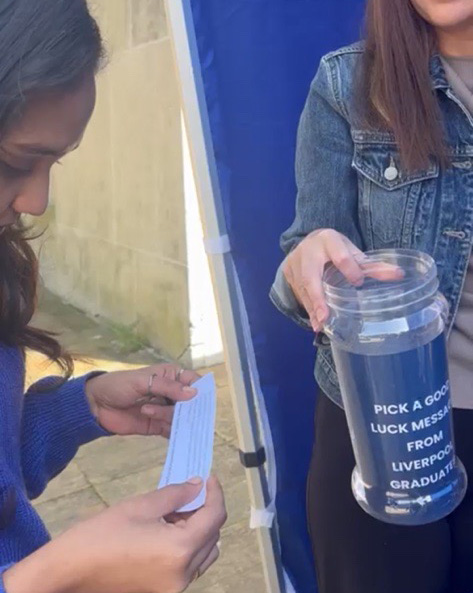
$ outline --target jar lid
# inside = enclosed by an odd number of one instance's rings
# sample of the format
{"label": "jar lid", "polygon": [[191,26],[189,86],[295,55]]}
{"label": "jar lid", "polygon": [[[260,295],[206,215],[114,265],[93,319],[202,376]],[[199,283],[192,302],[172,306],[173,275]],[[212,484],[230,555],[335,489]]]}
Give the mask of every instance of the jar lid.
{"label": "jar lid", "polygon": [[364,274],[364,279],[359,285],[355,286],[349,282],[341,272],[332,264],[328,266],[324,274],[323,283],[328,305],[334,309],[352,314],[361,313],[367,313],[378,314],[395,310],[412,305],[430,297],[437,292],[439,284],[437,276],[437,268],[434,259],[426,254],[415,250],[397,249],[370,251],[357,259]]}

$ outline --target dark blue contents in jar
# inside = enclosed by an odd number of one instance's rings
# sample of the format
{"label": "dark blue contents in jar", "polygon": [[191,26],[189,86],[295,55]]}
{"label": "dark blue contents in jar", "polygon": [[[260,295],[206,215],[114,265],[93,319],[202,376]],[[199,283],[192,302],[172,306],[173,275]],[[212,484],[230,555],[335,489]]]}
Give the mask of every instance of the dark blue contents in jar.
{"label": "dark blue contents in jar", "polygon": [[371,514],[383,520],[408,524],[420,524],[434,521],[452,511],[463,497],[466,484],[462,467],[455,455],[445,337],[443,333],[429,343],[403,352],[386,354],[363,354],[351,352],[332,343],[333,351],[357,462],[353,480],[353,489],[360,504]]}

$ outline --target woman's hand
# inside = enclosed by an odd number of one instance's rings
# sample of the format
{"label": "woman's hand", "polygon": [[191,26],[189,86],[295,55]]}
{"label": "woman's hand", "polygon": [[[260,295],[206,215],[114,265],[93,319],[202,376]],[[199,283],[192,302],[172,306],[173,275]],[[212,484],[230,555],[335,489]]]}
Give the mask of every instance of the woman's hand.
{"label": "woman's hand", "polygon": [[102,427],[112,433],[123,435],[137,434],[142,435],[156,435],[169,436],[172,422],[174,407],[165,401],[165,397],[174,402],[190,400],[198,392],[189,386],[199,378],[199,374],[189,370],[182,371],[176,364],[159,364],[137,370],[114,372],[93,377],[86,383],[86,393],[93,413]]}
{"label": "woman's hand", "polygon": [[363,265],[363,253],[343,235],[332,229],[322,229],[310,233],[287,257],[283,266],[283,272],[286,279],[300,304],[305,308],[309,316],[311,324],[315,332],[321,331],[328,317],[329,313],[323,289],[323,275],[326,264],[331,263],[336,266],[349,282],[356,286],[362,284],[366,275],[382,281],[387,281],[402,278],[403,274],[402,270],[395,266],[387,264],[377,264]]}
{"label": "woman's hand", "polygon": [[74,527],[52,542],[6,572],[4,578],[7,593],[92,593],[179,593],[185,590],[194,579],[203,574],[218,559],[220,530],[227,519],[222,489],[213,477],[207,484],[207,501],[203,508],[177,521],[169,522],[165,518],[194,499],[202,488],[202,483],[173,486],[125,501]]}

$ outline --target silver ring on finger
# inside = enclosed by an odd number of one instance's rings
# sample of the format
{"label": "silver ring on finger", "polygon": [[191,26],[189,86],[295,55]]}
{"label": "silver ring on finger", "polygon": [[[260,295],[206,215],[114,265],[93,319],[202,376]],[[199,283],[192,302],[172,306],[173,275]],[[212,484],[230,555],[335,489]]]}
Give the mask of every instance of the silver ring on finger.
{"label": "silver ring on finger", "polygon": [[153,381],[157,375],[156,373],[152,374],[151,374],[149,378],[148,387],[147,397],[151,398],[155,396],[154,395],[152,392]]}
{"label": "silver ring on finger", "polygon": [[180,380],[182,376],[185,371],[185,369],[181,368],[177,371],[176,376],[176,381],[180,381]]}

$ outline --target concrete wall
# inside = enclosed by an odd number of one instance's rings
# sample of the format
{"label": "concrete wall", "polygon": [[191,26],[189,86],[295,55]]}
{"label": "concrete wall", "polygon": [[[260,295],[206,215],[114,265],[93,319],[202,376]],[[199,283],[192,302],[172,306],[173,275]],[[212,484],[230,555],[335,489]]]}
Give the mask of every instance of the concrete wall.
{"label": "concrete wall", "polygon": [[[201,232],[181,115],[178,87],[174,69],[171,44],[168,34],[163,0],[92,0],[91,5],[102,27],[109,51],[109,64],[98,79],[98,103],[93,120],[80,149],[66,158],[53,174],[50,209],[44,217],[49,226],[41,255],[41,272],[47,287],[78,307],[126,326],[132,326],[155,346],[186,363],[202,364],[219,360],[221,347],[207,265],[200,240]],[[189,252],[200,269],[197,273],[203,278],[196,294],[190,281]]]}

